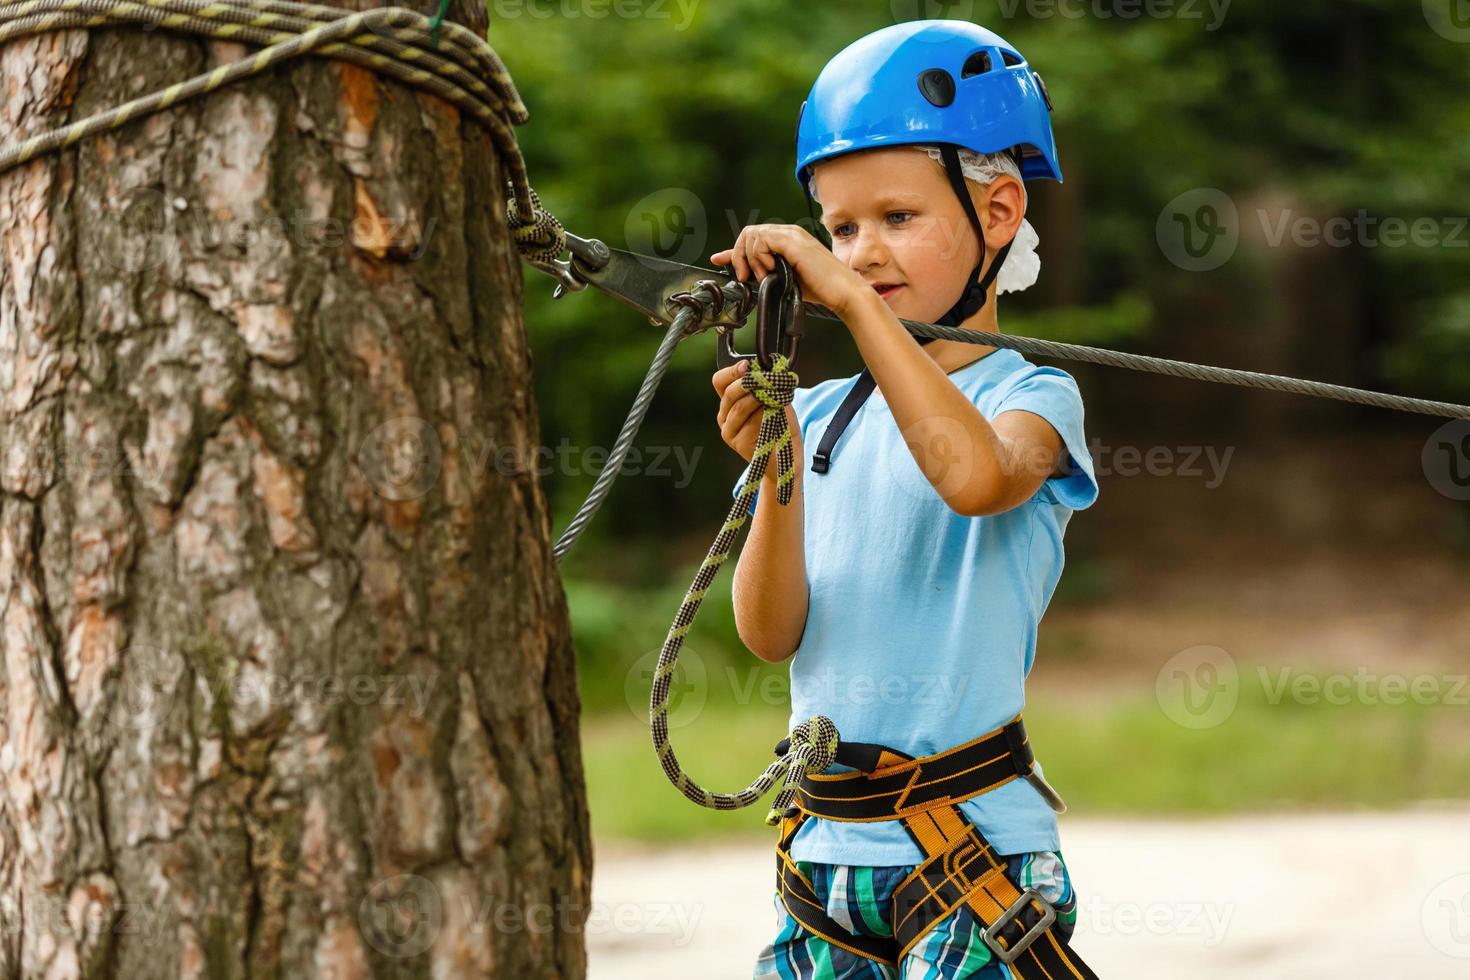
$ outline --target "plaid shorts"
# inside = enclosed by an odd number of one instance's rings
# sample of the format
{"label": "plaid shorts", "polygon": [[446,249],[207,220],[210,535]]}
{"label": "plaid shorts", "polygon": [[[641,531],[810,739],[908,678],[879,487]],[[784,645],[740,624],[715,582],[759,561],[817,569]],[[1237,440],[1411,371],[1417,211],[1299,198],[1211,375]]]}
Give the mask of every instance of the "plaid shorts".
{"label": "plaid shorts", "polygon": [[[1010,978],[1010,971],[995,961],[982,936],[983,927],[967,905],[960,906],[921,938],[895,969],[833,946],[809,931],[788,914],[777,893],[773,899],[777,915],[777,937],[760,952],[753,974],[754,980],[955,980],[962,978]],[[894,889],[917,866],[869,867],[797,861],[797,865],[810,880],[832,919],[854,935],[889,937],[893,933],[887,921]],[[1057,909],[1056,936],[1069,940],[1077,919],[1077,900],[1061,853],[1048,851],[1007,856],[1009,876],[1022,888],[1034,888]]]}

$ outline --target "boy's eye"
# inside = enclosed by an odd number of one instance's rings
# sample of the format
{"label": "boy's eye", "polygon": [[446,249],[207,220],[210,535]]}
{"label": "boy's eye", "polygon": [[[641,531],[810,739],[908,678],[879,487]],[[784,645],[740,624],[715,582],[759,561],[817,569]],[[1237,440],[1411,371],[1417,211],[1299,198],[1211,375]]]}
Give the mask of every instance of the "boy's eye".
{"label": "boy's eye", "polygon": [[[909,223],[915,215],[913,212],[902,211],[888,212],[885,218],[889,225],[896,226]],[[855,225],[850,222],[845,222],[832,230],[834,237],[845,238],[855,233]]]}

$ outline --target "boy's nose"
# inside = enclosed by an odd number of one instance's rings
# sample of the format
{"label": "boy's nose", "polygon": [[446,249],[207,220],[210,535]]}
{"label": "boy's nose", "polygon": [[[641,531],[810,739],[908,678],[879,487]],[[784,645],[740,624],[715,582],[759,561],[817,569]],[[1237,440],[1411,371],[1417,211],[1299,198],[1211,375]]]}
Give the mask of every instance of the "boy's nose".
{"label": "boy's nose", "polygon": [[849,263],[852,268],[860,272],[884,264],[888,258],[887,248],[880,235],[871,230],[861,228],[856,235],[849,258]]}

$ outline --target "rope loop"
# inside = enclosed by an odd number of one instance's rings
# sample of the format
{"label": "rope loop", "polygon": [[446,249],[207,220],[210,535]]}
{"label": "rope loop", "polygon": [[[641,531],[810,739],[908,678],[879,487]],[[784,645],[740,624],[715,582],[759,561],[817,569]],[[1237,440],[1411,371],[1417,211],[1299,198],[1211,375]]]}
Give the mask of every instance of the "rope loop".
{"label": "rope loop", "polygon": [[750,358],[748,372],[741,377],[741,383],[764,407],[758,438],[747,486],[758,486],[766,471],[770,454],[773,449],[777,451],[777,500],[783,505],[790,504],[795,478],[795,458],[791,446],[791,437],[784,408],[793,402],[799,379],[786,357],[780,353],[773,355],[771,369],[762,368],[757,358]]}
{"label": "rope loop", "polygon": [[547,265],[557,258],[566,248],[567,241],[564,227],[560,221],[542,206],[539,196],[533,188],[529,189],[532,211],[530,219],[523,218],[508,183],[506,217],[513,241],[522,258],[533,264]]}
{"label": "rope loop", "polygon": [[809,772],[821,773],[832,765],[840,738],[837,727],[831,719],[821,714],[799,724],[792,730],[788,749],[783,757],[788,763],[782,788],[774,799],[765,821],[767,825],[775,825],[785,816],[795,815],[791,802],[802,778]]}

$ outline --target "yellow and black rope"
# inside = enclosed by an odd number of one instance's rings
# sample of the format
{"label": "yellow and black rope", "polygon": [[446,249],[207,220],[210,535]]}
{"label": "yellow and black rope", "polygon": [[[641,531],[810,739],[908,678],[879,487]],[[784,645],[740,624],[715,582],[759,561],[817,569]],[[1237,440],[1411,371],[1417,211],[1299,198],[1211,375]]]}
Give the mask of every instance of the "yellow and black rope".
{"label": "yellow and black rope", "polygon": [[794,727],[787,753],[772,762],[748,787],[733,794],[714,793],[702,787],[683,771],[670,740],[668,725],[669,693],[681,648],[706,594],[731,553],[739,533],[749,519],[749,508],[766,472],[773,450],[777,459],[777,501],[784,506],[792,499],[796,465],[785,409],[793,400],[799,379],[784,355],[776,354],[768,370],[752,358],[749,371],[740,382],[764,406],[749,475],[740,488],[727,517],[684,598],[662,646],[654,673],[650,702],[650,723],[653,743],[666,777],[686,798],[704,807],[730,811],[754,804],[784,775],[783,785],[767,815],[766,824],[776,825],[788,809],[802,776],[808,771],[821,772],[833,763],[839,736],[834,722],[820,715]]}

